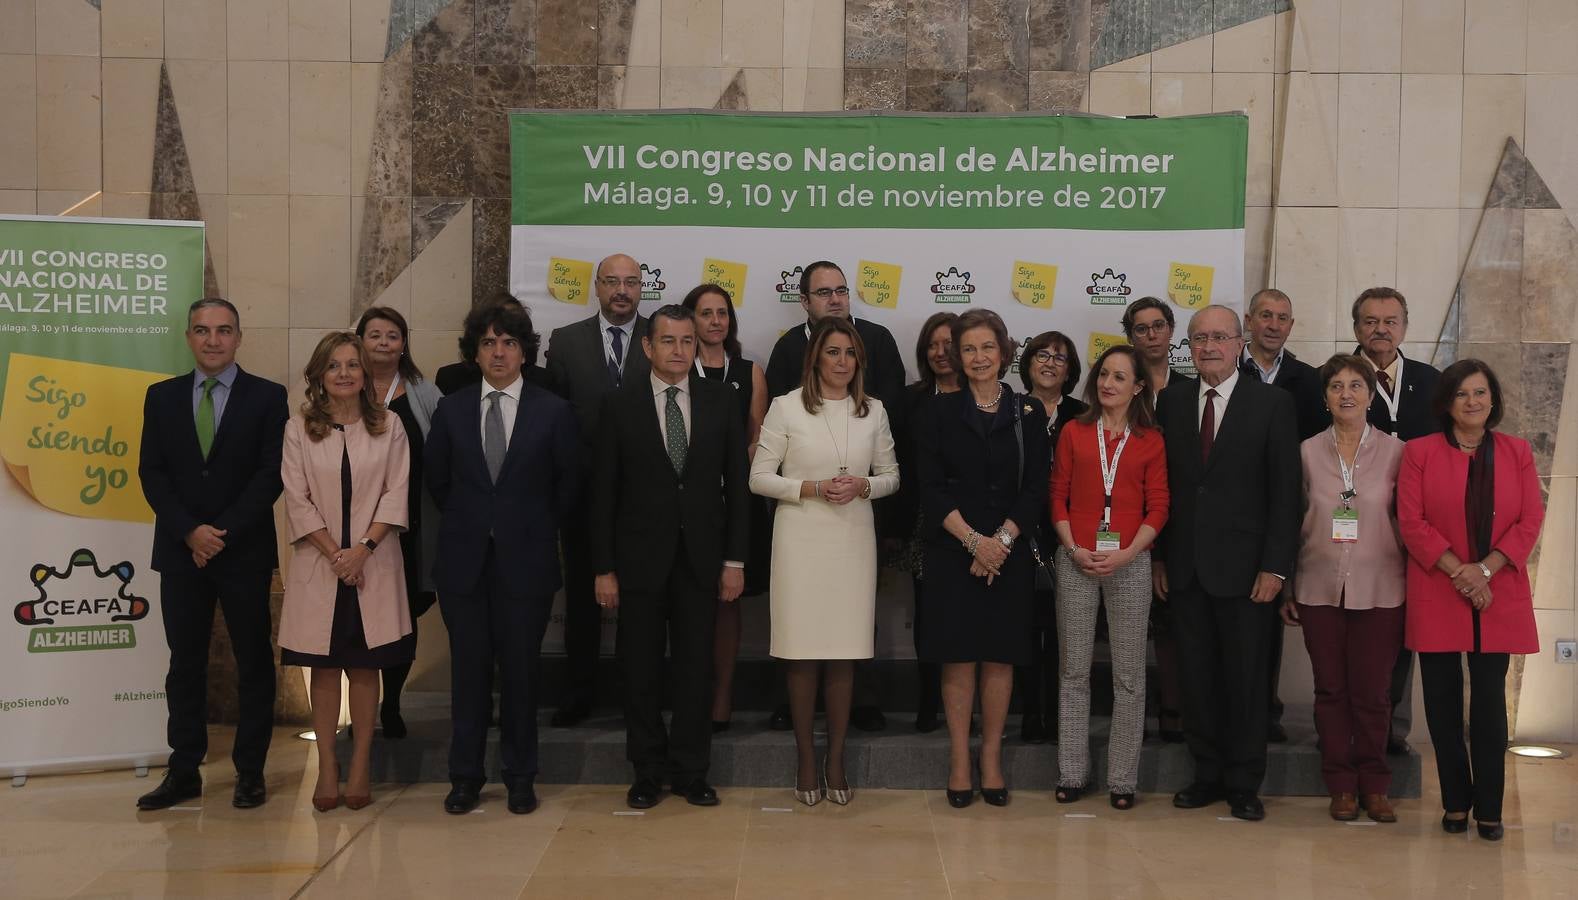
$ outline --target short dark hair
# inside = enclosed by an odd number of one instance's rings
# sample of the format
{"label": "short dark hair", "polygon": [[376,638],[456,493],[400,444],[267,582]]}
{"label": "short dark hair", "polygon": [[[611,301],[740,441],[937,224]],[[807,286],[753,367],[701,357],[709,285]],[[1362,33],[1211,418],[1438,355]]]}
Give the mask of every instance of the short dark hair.
{"label": "short dark hair", "polygon": [[188,328],[190,328],[191,317],[200,309],[217,307],[229,310],[235,321],[235,326],[239,332],[241,326],[239,312],[233,303],[227,299],[220,297],[203,297],[190,304],[188,311]]}
{"label": "short dark hair", "polygon": [[1402,293],[1390,287],[1379,286],[1369,288],[1360,293],[1353,303],[1351,311],[1352,323],[1357,326],[1360,316],[1360,309],[1365,302],[1372,299],[1389,299],[1396,300],[1402,308],[1404,324],[1408,322],[1408,308],[1406,299]]}
{"label": "short dark hair", "polygon": [[1466,379],[1476,373],[1481,374],[1486,378],[1491,393],[1492,407],[1486,422],[1486,429],[1493,429],[1503,420],[1504,408],[1499,380],[1489,365],[1476,357],[1456,361],[1441,372],[1432,402],[1432,410],[1443,433],[1448,433],[1453,425],[1451,410],[1457,392]]}
{"label": "short dark hair", "polygon": [[743,350],[738,338],[738,321],[734,311],[732,296],[726,289],[715,283],[705,283],[690,290],[680,304],[694,315],[701,299],[708,294],[716,294],[723,298],[728,308],[728,325],[723,344],[727,357],[736,358],[741,357]]}
{"label": "short dark hair", "polygon": [[1087,410],[1079,416],[1079,421],[1099,427],[1102,410],[1099,398],[1099,372],[1108,359],[1115,356],[1125,356],[1129,358],[1136,383],[1141,389],[1131,402],[1128,409],[1126,425],[1138,431],[1158,427],[1149,383],[1144,366],[1135,347],[1129,344],[1117,344],[1107,348],[1092,365],[1092,373],[1086,384],[1084,394]]}
{"label": "short dark hair", "polygon": [[535,365],[540,341],[540,337],[533,328],[529,313],[525,308],[503,303],[495,303],[474,308],[466,317],[460,342],[461,353],[468,361],[475,361],[481,340],[490,328],[497,334],[513,337],[520,343],[524,354],[523,368],[530,368]]}
{"label": "short dark hair", "polygon": [[810,279],[814,272],[824,269],[834,269],[843,274],[843,270],[836,263],[826,260],[818,260],[807,265],[802,271],[799,286],[799,292],[802,297],[808,297],[810,290]]}
{"label": "short dark hair", "polygon": [[415,382],[423,379],[423,375],[411,356],[408,324],[403,315],[391,307],[374,306],[368,308],[361,316],[354,330],[358,338],[364,338],[367,327],[371,321],[379,319],[391,322],[400,332],[403,346],[398,365],[399,375],[408,382]]}
{"label": "short dark hair", "polygon": [[[945,310],[933,314],[926,319],[921,328],[915,347],[915,358],[919,376],[918,383],[924,386],[925,391],[933,391],[936,387],[936,376],[931,369],[929,358],[931,336],[940,327],[949,326],[951,340],[951,323],[959,317],[957,313]],[[956,370],[955,377],[959,375]]]}
{"label": "short dark hair", "polygon": [[1133,336],[1132,330],[1134,317],[1140,312],[1149,309],[1156,309],[1162,313],[1169,328],[1176,328],[1175,315],[1167,303],[1153,296],[1146,296],[1134,301],[1127,306],[1122,316],[1121,323],[1123,332],[1126,338],[1132,340]]}
{"label": "short dark hair", "polygon": [[1342,372],[1351,370],[1360,375],[1372,397],[1376,394],[1377,384],[1374,368],[1360,356],[1340,353],[1334,355],[1319,367],[1317,374],[1322,393],[1326,390],[1333,378]]}
{"label": "short dark hair", "polygon": [[653,311],[649,320],[648,334],[646,340],[650,340],[655,336],[657,320],[661,318],[676,322],[683,321],[695,325],[693,310],[681,304],[666,304]]}
{"label": "short dark hair", "polygon": [[[484,307],[501,305],[524,309],[520,301],[506,291],[498,291],[473,310]],[[463,362],[474,363],[478,346],[473,342],[468,346],[466,334],[464,330],[457,341],[457,345],[460,358]]]}
{"label": "short dark hair", "polygon": [[1043,349],[1060,345],[1064,354],[1068,357],[1065,380],[1062,386],[1062,396],[1071,396],[1083,373],[1081,363],[1075,345],[1066,335],[1059,331],[1046,331],[1029,340],[1024,347],[1020,357],[1019,369],[1022,382],[1027,392],[1033,391],[1034,385],[1030,372],[1031,358]]}
{"label": "short dark hair", "polygon": [[989,309],[974,308],[960,315],[952,324],[952,345],[950,349],[950,359],[963,388],[965,377],[960,348],[963,333],[976,328],[985,327],[993,331],[1000,349],[1001,361],[997,377],[1001,379],[1013,365],[1016,344],[1009,334],[1006,325],[997,313]]}

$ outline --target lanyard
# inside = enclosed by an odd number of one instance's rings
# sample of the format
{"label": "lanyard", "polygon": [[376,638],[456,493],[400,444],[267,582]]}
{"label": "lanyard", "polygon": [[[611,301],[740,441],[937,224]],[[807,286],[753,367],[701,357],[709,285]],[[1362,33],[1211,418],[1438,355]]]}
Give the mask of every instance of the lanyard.
{"label": "lanyard", "polygon": [[1106,451],[1105,429],[1098,417],[1096,424],[1098,439],[1098,445],[1104,490],[1104,510],[1101,531],[1107,531],[1111,521],[1112,494],[1121,455],[1130,436],[1131,430],[1126,424],[1122,437],[1115,450],[1109,467]]}
{"label": "lanyard", "polygon": [[[1377,386],[1377,393],[1388,410],[1392,427],[1391,432],[1396,437],[1398,430],[1398,416],[1405,366],[1401,352],[1398,352],[1397,376],[1390,392]],[[1376,372],[1384,371],[1372,362]]]}
{"label": "lanyard", "polygon": [[1332,428],[1332,439],[1344,488],[1340,496],[1345,508],[1351,508],[1351,503],[1356,494],[1354,485],[1356,473],[1359,464],[1358,455],[1369,435],[1372,427],[1367,423],[1361,434],[1358,448],[1356,448],[1354,464],[1350,467],[1343,458],[1337,445],[1336,430]]}
{"label": "lanyard", "polygon": [[392,402],[401,383],[401,377],[397,371],[387,391],[382,404],[386,407]]}

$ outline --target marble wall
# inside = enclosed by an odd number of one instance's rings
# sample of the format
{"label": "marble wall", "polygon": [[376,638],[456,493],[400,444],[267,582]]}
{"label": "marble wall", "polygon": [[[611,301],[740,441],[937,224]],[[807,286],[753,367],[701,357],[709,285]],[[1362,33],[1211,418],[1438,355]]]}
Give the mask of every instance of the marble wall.
{"label": "marble wall", "polygon": [[1348,302],[1364,285],[1393,283],[1411,298],[1410,354],[1428,358],[1472,351],[1491,359],[1513,384],[1520,422],[1537,438],[1552,505],[1536,601],[1547,652],[1528,661],[1521,725],[1532,736],[1578,739],[1578,669],[1554,666],[1549,641],[1573,635],[1578,458],[1578,382],[1566,365],[1573,318],[1574,211],[1578,204],[1578,3],[1567,0],[403,0],[0,0],[0,212],[204,218],[210,227],[209,286],[237,302],[246,323],[243,364],[290,384],[322,330],[343,326],[374,301],[399,308],[410,317],[417,360],[428,369],[450,360],[463,311],[506,284],[508,197],[503,111],[511,106],[795,110],[1069,111],[1158,117],[1246,109],[1250,122],[1245,289],[1275,284],[1296,300],[1295,352],[1317,359],[1349,344]]}

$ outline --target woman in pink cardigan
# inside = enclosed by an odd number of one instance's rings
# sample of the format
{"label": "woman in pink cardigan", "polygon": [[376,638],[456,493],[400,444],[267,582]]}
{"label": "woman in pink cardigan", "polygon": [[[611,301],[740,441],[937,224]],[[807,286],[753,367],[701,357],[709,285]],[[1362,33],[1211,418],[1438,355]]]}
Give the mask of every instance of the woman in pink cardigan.
{"label": "woman in pink cardigan", "polygon": [[[1498,380],[1486,363],[1470,358],[1451,365],[1440,376],[1433,404],[1442,431],[1407,443],[1398,478],[1398,522],[1408,552],[1406,645],[1419,654],[1427,722],[1436,754],[1444,807],[1443,830],[1464,833],[1471,808],[1482,839],[1500,841],[1507,719],[1504,683],[1510,655],[1539,651],[1529,578],[1525,565],[1539,535],[1544,513],[1539,482],[1528,442],[1493,430],[1505,410]],[[1469,750],[1463,744],[1463,661],[1466,656],[1470,682]]]}
{"label": "woman in pink cardigan", "polygon": [[[353,332],[332,332],[321,340],[304,371],[307,399],[285,427],[282,473],[293,555],[286,582],[279,634],[282,664],[310,667],[313,722],[318,737],[319,775],[312,804],[323,813],[341,803],[357,810],[371,803],[369,759],[379,692],[379,669],[412,662],[415,647],[398,533],[407,525],[408,454],[405,433],[372,395],[363,345]],[[340,794],[335,746],[342,670],[350,681],[350,709],[354,735],[352,760],[344,796]]]}

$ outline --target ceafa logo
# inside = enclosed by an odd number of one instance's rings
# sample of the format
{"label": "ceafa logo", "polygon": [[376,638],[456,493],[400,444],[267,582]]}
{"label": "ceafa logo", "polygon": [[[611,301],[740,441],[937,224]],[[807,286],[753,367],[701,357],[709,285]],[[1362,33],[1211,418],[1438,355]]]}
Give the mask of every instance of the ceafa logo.
{"label": "ceafa logo", "polygon": [[977,287],[970,283],[971,273],[961,272],[955,267],[951,267],[945,272],[935,272],[936,283],[929,287],[936,303],[969,303]]}
{"label": "ceafa logo", "polygon": [[1084,289],[1089,296],[1091,305],[1116,306],[1126,305],[1133,289],[1126,285],[1127,275],[1123,273],[1115,274],[1113,268],[1106,268],[1102,273],[1091,273],[1091,285]]}
{"label": "ceafa logo", "polygon": [[639,302],[662,301],[662,293],[666,288],[666,283],[661,279],[662,269],[649,266],[643,262],[640,266],[642,285],[642,293]]}
{"label": "ceafa logo", "polygon": [[780,270],[781,280],[774,286],[779,296],[779,301],[783,303],[800,303],[800,297],[799,290],[801,277],[803,273],[803,266],[795,266],[791,269]]}
{"label": "ceafa logo", "polygon": [[84,548],[74,551],[64,569],[56,569],[44,563],[33,564],[29,576],[38,597],[18,603],[14,609],[14,618],[20,625],[30,628],[27,650],[31,653],[132,648],[136,646],[135,630],[131,624],[146,617],[150,610],[149,600],[132,593],[130,583],[135,570],[130,561],[121,561],[106,569],[100,569],[93,551]]}

